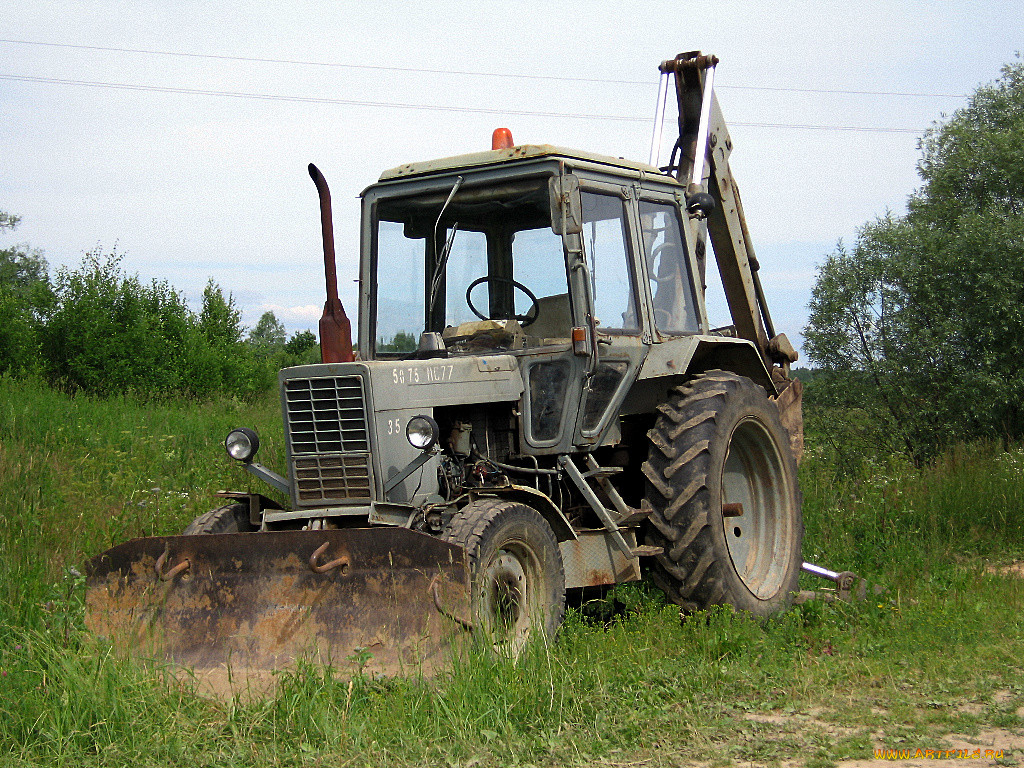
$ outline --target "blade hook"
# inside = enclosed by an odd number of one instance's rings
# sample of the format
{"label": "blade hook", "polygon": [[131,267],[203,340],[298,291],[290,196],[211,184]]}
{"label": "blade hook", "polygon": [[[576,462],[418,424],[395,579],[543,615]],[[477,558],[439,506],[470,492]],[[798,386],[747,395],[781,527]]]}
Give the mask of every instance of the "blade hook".
{"label": "blade hook", "polygon": [[322,574],[340,567],[341,575],[345,576],[348,574],[350,562],[346,555],[323,564],[319,564],[318,559],[325,553],[329,546],[329,542],[325,542],[313,552],[309,559],[310,568],[316,573]]}
{"label": "blade hook", "polygon": [[163,552],[158,558],[155,564],[155,571],[158,577],[163,581],[168,581],[173,579],[179,574],[190,568],[190,562],[187,558],[183,560],[168,571],[164,572],[163,567],[166,563],[169,550],[165,548]]}

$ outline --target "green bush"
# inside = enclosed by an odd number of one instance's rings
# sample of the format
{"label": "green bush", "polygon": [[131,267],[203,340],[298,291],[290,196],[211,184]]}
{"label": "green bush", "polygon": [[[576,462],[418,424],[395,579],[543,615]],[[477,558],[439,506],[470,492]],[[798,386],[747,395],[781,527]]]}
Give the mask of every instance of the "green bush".
{"label": "green bush", "polygon": [[25,302],[4,284],[0,284],[0,373],[20,373],[32,370],[36,367],[38,358],[37,337],[37,329],[30,309]]}
{"label": "green bush", "polygon": [[204,293],[202,310],[198,315],[189,308],[182,295],[164,281],[143,282],[136,276],[128,276],[120,266],[121,257],[115,252],[104,256],[98,248],[87,254],[78,270],[61,269],[54,284],[54,309],[39,330],[44,369],[50,378],[72,389],[106,395],[130,391],[146,394],[180,393],[204,398],[221,391],[249,397],[272,387],[276,370],[272,360],[259,356],[251,346],[241,342],[240,315],[230,297],[225,298],[220,289],[211,282]]}

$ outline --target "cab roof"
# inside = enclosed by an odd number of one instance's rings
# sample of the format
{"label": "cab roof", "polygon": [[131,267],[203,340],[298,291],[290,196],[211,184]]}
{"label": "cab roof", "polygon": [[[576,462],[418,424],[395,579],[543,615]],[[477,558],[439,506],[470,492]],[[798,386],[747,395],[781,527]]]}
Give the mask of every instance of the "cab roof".
{"label": "cab roof", "polygon": [[578,150],[546,145],[532,145],[526,144],[504,149],[485,151],[420,162],[404,164],[382,172],[380,182],[479,167],[493,166],[520,161],[548,158],[577,161],[631,171],[633,176],[638,172],[655,175],[674,182],[672,178],[667,176],[654,166],[644,163]]}

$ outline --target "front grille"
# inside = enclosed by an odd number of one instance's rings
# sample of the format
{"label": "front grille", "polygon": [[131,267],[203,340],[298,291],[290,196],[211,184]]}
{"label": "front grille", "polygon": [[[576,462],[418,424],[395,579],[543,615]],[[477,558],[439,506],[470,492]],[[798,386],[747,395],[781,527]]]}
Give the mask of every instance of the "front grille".
{"label": "front grille", "polygon": [[314,503],[333,501],[363,501],[371,498],[368,454],[354,455],[342,455],[334,454],[293,459],[293,469],[296,485],[298,501]]}
{"label": "front grille", "polygon": [[369,446],[362,380],[358,375],[304,379],[293,379],[285,382],[285,405],[297,499],[298,503],[348,502],[369,500],[371,496]]}

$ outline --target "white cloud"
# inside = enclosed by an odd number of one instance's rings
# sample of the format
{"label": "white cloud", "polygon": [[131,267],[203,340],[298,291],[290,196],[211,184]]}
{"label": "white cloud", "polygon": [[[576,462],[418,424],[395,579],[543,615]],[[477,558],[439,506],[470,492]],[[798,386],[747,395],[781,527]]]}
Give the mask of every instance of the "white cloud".
{"label": "white cloud", "polygon": [[285,306],[274,304],[262,304],[259,308],[260,312],[272,311],[279,320],[286,322],[290,321],[295,322],[317,322],[323,313],[323,307],[315,305],[295,306]]}

